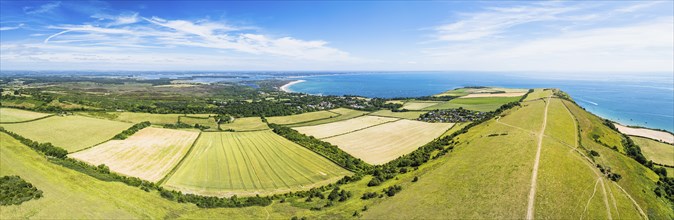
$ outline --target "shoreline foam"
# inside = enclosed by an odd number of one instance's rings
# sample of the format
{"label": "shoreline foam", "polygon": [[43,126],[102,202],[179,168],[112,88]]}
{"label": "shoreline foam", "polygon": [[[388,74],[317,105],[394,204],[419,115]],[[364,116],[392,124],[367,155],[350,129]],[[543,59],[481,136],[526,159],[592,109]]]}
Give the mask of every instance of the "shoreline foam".
{"label": "shoreline foam", "polygon": [[288,93],[292,93],[293,91],[289,89],[289,87],[295,84],[301,83],[307,81],[305,80],[297,80],[290,82],[280,87],[280,91],[281,90]]}

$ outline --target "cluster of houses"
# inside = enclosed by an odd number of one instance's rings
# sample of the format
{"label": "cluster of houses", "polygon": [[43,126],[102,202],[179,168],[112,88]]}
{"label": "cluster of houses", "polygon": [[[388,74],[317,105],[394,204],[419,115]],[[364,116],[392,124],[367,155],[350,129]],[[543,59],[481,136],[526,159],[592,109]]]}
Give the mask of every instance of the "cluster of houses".
{"label": "cluster of houses", "polygon": [[467,122],[480,120],[484,118],[488,117],[488,113],[485,112],[473,111],[461,108],[456,109],[452,109],[434,110],[421,115],[417,120],[421,121],[430,122],[452,123]]}

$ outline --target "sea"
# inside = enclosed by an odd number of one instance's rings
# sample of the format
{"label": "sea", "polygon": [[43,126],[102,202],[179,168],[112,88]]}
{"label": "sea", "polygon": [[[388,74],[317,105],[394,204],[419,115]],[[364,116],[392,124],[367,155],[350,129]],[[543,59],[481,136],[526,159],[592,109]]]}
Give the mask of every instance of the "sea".
{"label": "sea", "polygon": [[291,78],[305,81],[288,87],[290,91],[318,95],[355,95],[367,97],[379,97],[383,98],[427,96],[456,88],[470,86],[489,86],[511,88],[558,88],[568,93],[581,106],[587,110],[599,116],[627,125],[639,126],[666,130],[674,133],[674,74],[670,73],[610,74],[603,73],[587,74],[514,73],[472,72],[377,72],[373,73],[349,73],[316,75]]}

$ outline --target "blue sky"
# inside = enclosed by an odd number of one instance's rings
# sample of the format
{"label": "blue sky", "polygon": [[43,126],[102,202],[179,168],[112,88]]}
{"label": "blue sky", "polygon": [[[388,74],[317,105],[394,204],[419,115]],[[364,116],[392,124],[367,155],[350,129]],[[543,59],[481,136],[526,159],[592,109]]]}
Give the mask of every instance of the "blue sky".
{"label": "blue sky", "polygon": [[389,2],[383,1],[361,2],[293,2],[152,1],[0,1],[0,69],[5,70],[444,70],[566,72],[674,72],[674,1],[581,1],[457,2]]}

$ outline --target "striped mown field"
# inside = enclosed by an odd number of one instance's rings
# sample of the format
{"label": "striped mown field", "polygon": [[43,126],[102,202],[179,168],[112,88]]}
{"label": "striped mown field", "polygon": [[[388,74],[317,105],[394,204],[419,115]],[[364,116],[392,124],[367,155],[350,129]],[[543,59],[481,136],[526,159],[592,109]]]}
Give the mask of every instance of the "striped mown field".
{"label": "striped mown field", "polygon": [[167,188],[189,193],[212,196],[248,196],[281,193],[293,190],[307,190],[314,187],[334,182],[346,175],[350,175],[350,172],[313,152],[281,137],[272,132],[268,131],[238,132],[203,132],[192,150],[172,175],[170,173],[163,186]]}
{"label": "striped mown field", "polygon": [[136,177],[153,182],[159,181],[182,159],[196,139],[199,133],[197,132],[158,128],[149,127],[139,131],[125,140],[112,140],[92,148],[69,155],[69,156],[86,162],[95,165],[105,164],[113,171],[126,175]]}
{"label": "striped mown field", "polygon": [[326,141],[338,146],[339,148],[352,155],[359,158],[368,163],[377,165],[386,163],[400,156],[411,152],[441,135],[453,125],[452,123],[430,123],[408,120],[403,119],[395,122],[387,123],[361,130],[337,136],[324,139]]}
{"label": "striped mown field", "polygon": [[299,127],[292,128],[298,131],[307,135],[316,137],[317,138],[324,138],[338,135],[350,132],[356,130],[363,129],[372,126],[378,125],[384,123],[395,121],[400,119],[384,117],[372,116],[362,116],[357,118],[325,124],[311,126]]}

